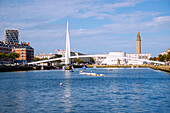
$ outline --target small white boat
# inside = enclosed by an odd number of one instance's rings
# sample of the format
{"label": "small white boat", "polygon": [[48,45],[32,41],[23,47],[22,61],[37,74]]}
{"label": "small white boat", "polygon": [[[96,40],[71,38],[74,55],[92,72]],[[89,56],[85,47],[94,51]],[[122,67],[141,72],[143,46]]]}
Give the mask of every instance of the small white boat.
{"label": "small white boat", "polygon": [[44,70],[44,68],[45,67],[41,66],[41,70]]}
{"label": "small white boat", "polygon": [[131,69],[134,69],[134,66],[132,64]]}
{"label": "small white boat", "polygon": [[96,69],[96,66],[93,66],[94,69]]}

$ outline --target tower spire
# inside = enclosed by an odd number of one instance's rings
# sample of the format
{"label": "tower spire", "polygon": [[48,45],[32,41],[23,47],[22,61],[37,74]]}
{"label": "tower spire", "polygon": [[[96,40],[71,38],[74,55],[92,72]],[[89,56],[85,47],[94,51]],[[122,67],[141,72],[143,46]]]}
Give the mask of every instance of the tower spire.
{"label": "tower spire", "polygon": [[70,44],[69,31],[69,24],[67,19],[67,23],[66,36],[66,46],[65,59],[65,63],[66,65],[70,63],[69,61],[70,55]]}
{"label": "tower spire", "polygon": [[141,37],[139,32],[138,31],[136,42],[136,54],[141,54]]}

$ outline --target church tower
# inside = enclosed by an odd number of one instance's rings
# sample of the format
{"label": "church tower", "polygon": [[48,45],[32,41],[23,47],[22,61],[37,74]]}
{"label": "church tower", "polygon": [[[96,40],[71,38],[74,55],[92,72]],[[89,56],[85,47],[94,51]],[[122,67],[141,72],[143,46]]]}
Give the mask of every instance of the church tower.
{"label": "church tower", "polygon": [[136,46],[136,54],[141,54],[141,37],[139,31],[137,35]]}

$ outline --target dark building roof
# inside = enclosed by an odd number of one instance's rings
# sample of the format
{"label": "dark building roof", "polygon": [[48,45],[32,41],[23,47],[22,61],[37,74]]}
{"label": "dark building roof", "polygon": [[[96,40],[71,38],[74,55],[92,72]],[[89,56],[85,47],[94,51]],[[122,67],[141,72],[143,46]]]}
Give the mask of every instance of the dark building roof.
{"label": "dark building roof", "polygon": [[11,44],[7,43],[3,43],[1,40],[0,42],[0,46],[4,47],[15,48],[22,48],[33,49],[30,45],[30,43],[26,44],[26,42],[21,42],[21,44],[15,43],[9,43]]}

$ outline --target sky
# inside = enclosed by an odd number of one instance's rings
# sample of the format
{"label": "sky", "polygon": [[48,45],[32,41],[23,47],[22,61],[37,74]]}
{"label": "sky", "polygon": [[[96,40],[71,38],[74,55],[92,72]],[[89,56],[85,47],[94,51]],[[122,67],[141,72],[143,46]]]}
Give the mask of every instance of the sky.
{"label": "sky", "polygon": [[140,32],[142,42],[142,53],[151,53],[152,56],[156,56],[160,53],[167,50],[167,48],[170,48],[170,0],[0,0],[0,40],[4,40],[4,33],[6,29],[18,29],[20,42],[29,42],[35,50],[35,54],[42,53],[55,53],[57,52],[52,50],[65,49],[66,27],[67,19],[69,22],[69,28],[71,44],[71,49],[74,51],[90,54],[101,54],[108,53],[112,51],[122,51],[128,53],[136,53],[136,37],[138,32]]}

